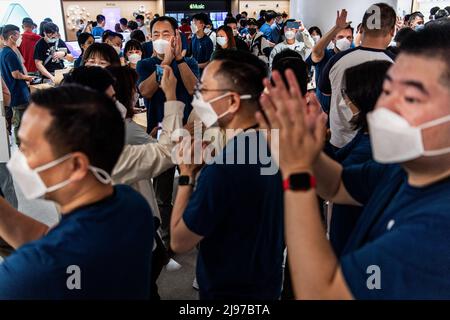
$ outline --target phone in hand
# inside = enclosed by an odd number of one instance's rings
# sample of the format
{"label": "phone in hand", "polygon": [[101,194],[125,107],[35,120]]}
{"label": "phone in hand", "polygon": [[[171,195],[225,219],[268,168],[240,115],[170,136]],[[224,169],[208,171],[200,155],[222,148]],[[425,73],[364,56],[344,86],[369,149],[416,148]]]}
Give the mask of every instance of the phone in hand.
{"label": "phone in hand", "polygon": [[158,84],[160,84],[163,76],[164,70],[164,68],[160,65],[156,65],[156,80]]}
{"label": "phone in hand", "polygon": [[286,28],[291,29],[300,29],[300,23],[296,21],[288,21],[286,24]]}
{"label": "phone in hand", "polygon": [[35,77],[30,81],[30,85],[34,85],[43,83],[43,79],[39,77]]}

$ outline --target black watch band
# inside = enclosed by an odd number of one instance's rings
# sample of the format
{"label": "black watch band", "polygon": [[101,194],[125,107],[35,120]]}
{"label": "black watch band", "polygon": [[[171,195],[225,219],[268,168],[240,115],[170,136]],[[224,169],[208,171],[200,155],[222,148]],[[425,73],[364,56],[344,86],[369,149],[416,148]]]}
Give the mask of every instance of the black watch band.
{"label": "black watch band", "polygon": [[184,56],[182,59],[178,60],[176,60],[177,65],[181,64],[186,62]]}
{"label": "black watch band", "polygon": [[308,191],[311,189],[316,187],[316,181],[315,177],[308,173],[297,173],[290,175],[287,179],[283,181],[283,187],[285,191],[291,190],[292,191]]}
{"label": "black watch band", "polygon": [[193,178],[189,176],[184,175],[180,176],[179,175],[179,180],[178,182],[179,186],[194,186],[195,184],[194,178]]}

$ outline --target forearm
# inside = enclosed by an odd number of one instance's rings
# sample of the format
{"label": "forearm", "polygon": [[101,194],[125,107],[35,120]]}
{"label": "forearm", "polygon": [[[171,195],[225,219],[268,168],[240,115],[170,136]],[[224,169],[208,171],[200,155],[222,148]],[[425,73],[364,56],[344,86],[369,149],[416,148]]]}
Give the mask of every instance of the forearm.
{"label": "forearm", "polygon": [[8,204],[5,199],[0,197],[0,237],[4,239],[9,244],[16,249],[29,242],[37,240],[43,237],[49,229],[48,226],[21,213]]}
{"label": "forearm", "polygon": [[187,207],[189,200],[192,194],[193,190],[192,186],[178,186],[177,194],[174,205],[172,211],[172,215],[170,224],[172,241],[176,243],[177,242],[177,229],[180,225],[184,212]]}
{"label": "forearm", "polygon": [[328,240],[327,240],[324,228],[321,222],[316,193],[312,190],[307,192],[297,192],[287,191],[285,194],[285,228],[288,253],[288,259],[291,270],[292,281],[295,297],[299,299],[351,299],[352,297],[345,284],[338,280],[340,273],[340,269],[338,261]]}
{"label": "forearm", "polygon": [[159,87],[158,83],[156,81],[156,72],[153,73],[153,74],[142,82],[140,83],[139,88],[140,92],[145,98],[149,99],[153,98],[152,97],[158,89]]}
{"label": "forearm", "polygon": [[42,61],[38,61],[37,63],[36,61],[36,66],[39,72],[44,76],[50,79],[54,78],[53,77],[53,75],[47,71],[47,70],[42,63]]}
{"label": "forearm", "polygon": [[67,54],[65,58],[65,60],[70,61],[68,62],[73,62],[75,60],[73,56],[71,54]]}
{"label": "forearm", "polygon": [[200,69],[202,69],[206,68],[206,67],[209,63],[209,61],[206,62],[202,63],[199,63],[198,65]]}
{"label": "forearm", "polygon": [[187,64],[188,63],[182,63],[178,65],[178,66],[182,80],[184,86],[191,96],[194,92],[195,87],[197,83],[197,78]]}
{"label": "forearm", "polygon": [[323,199],[327,200],[331,200],[338,192],[341,181],[341,177],[343,169],[341,165],[337,162],[328,157],[324,152],[322,152],[313,167],[313,172],[315,177],[317,181],[317,194]]}
{"label": "forearm", "polygon": [[328,45],[335,37],[339,31],[339,28],[335,26],[329,32],[325,34],[313,48],[312,55],[313,62],[317,63],[321,61],[323,59],[325,51]]}

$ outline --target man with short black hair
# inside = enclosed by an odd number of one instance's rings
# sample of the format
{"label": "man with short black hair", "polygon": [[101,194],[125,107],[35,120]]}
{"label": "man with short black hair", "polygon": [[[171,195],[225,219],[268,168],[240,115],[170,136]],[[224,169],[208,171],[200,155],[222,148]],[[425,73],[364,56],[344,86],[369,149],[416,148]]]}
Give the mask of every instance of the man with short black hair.
{"label": "man with short black hair", "polygon": [[34,21],[30,18],[24,18],[22,22],[22,27],[24,31],[21,37],[22,40],[20,45],[18,45],[19,50],[22,55],[24,59],[24,65],[28,72],[36,72],[37,70],[34,59],[34,49],[37,43],[41,38],[41,37],[33,32],[34,26]]}
{"label": "man with short black hair", "polygon": [[121,32],[125,32],[129,31],[127,26],[128,22],[129,21],[125,18],[121,18],[119,21],[121,30],[123,31]]}
{"label": "man with short black hair", "polygon": [[[216,150],[216,161],[204,167],[196,180],[196,174],[202,165],[180,163],[180,184],[172,213],[171,230],[171,247],[174,252],[188,252],[200,243],[197,266],[197,280],[199,285],[200,299],[215,299],[278,300],[281,292],[283,249],[283,214],[281,177],[277,174],[263,174],[264,166],[258,154],[267,154],[267,142],[261,133],[257,131],[255,112],[260,109],[259,98],[264,89],[263,80],[267,75],[267,67],[262,61],[250,53],[237,50],[224,50],[219,52],[205,70],[194,96],[193,106],[196,114],[207,128],[217,122],[221,129],[234,130],[224,150]],[[233,163],[230,159],[239,159]]]}
{"label": "man with short black hair", "polygon": [[0,264],[0,299],[149,299],[149,292],[151,256],[154,231],[152,213],[144,198],[128,186],[112,186],[110,175],[124,147],[125,135],[124,123],[112,100],[106,96],[85,88],[73,85],[39,91],[32,96],[30,106],[25,114],[20,134],[23,146],[13,156],[7,166],[27,199],[43,197],[58,204],[61,209],[62,218],[59,224],[51,228],[17,211],[0,198],[0,236],[17,250]]}
{"label": "man with short black hair", "polygon": [[421,12],[417,11],[417,12],[412,13],[409,18],[409,24],[410,28],[416,31],[418,31],[424,28],[425,21],[424,20],[424,16]]}
{"label": "man with short black hair", "polygon": [[30,94],[27,82],[31,81],[33,77],[27,75],[24,69],[19,57],[15,51],[18,51],[17,44],[20,38],[20,30],[17,26],[11,25],[5,25],[3,28],[2,35],[4,39],[5,47],[1,50],[0,57],[0,67],[1,75],[10,93],[11,97],[10,107],[11,107],[13,111],[12,124],[14,128],[14,133],[17,145],[20,145],[20,140],[18,136],[18,132],[20,127],[22,117],[28,105]]}
{"label": "man with short black hair", "polygon": [[211,58],[211,56],[214,50],[214,45],[211,39],[206,35],[204,31],[205,27],[209,20],[209,17],[204,13],[200,13],[193,16],[191,28],[193,33],[191,41],[191,47],[192,57],[197,60],[201,75],[203,69],[207,66]]}
{"label": "man with short black hair", "polygon": [[148,33],[146,24],[145,23],[145,18],[144,16],[139,14],[139,15],[135,16],[137,17],[135,18],[138,25],[139,30],[141,30],[147,38]]}
{"label": "man with short black hair", "polygon": [[277,15],[275,11],[271,10],[270,10],[266,12],[265,16],[265,20],[264,24],[260,27],[260,32],[262,32],[265,38],[269,41],[273,43],[274,43],[274,40],[272,38],[272,30],[271,26],[275,20],[275,19]]}
{"label": "man with short black hair", "polygon": [[[378,3],[373,5],[375,9],[371,7],[367,10],[363,18],[362,27],[362,39],[361,46],[340,52],[332,57],[323,70],[318,85],[319,90],[325,95],[331,96],[330,111],[329,115],[331,134],[331,144],[337,148],[341,148],[348,143],[355,137],[357,133],[346,119],[346,114],[350,111],[343,98],[341,92],[343,75],[346,69],[372,60],[385,60],[391,62],[395,59],[395,55],[386,49],[391,42],[394,35],[397,17],[395,10],[390,6],[384,3]],[[380,26],[373,25],[374,21],[372,17],[374,9],[380,12],[380,18],[376,20]],[[349,39],[343,39],[343,42],[347,42],[347,48],[350,43]],[[347,22],[341,22],[343,26]]]}
{"label": "man with short black hair", "polygon": [[127,26],[129,31],[131,32],[135,30],[138,30],[139,26],[137,22],[132,20],[129,20]]}
{"label": "man with short black hair", "polygon": [[64,69],[64,60],[71,62],[74,60],[69,49],[64,41],[60,39],[59,29],[57,25],[52,23],[48,23],[44,25],[44,37],[37,42],[34,53],[34,58],[36,66],[42,76],[55,82],[54,74],[55,70]]}
{"label": "man with short black hair", "polygon": [[102,36],[103,32],[105,31],[104,28],[106,24],[106,19],[104,15],[100,14],[96,17],[97,26],[92,29],[92,35],[97,38]]}

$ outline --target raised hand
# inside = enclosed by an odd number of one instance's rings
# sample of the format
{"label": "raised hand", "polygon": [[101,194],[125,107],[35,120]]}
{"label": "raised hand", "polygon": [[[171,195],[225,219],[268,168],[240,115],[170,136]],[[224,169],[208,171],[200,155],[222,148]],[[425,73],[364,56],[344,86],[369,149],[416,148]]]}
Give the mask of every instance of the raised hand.
{"label": "raised hand", "polygon": [[338,28],[343,30],[344,29],[348,27],[351,23],[352,22],[347,22],[348,11],[347,13],[346,9],[342,9],[342,11],[341,12],[337,11],[336,26]]}
{"label": "raised hand", "polygon": [[325,140],[326,130],[326,115],[318,111],[316,103],[309,107],[307,101],[301,94],[295,75],[292,70],[287,70],[286,75],[289,85],[289,90],[285,85],[279,73],[275,71],[272,76],[275,86],[270,85],[270,81],[266,80],[265,84],[268,89],[269,94],[263,94],[260,100],[266,118],[258,111],[256,117],[262,129],[271,129],[272,135],[277,132],[279,139],[279,144],[278,148],[274,148],[271,142],[271,150],[275,160],[278,156],[280,168],[284,176],[286,177],[293,173],[301,171],[310,170],[323,148]]}

